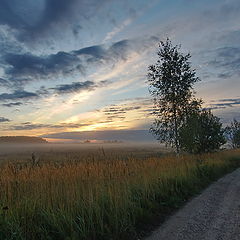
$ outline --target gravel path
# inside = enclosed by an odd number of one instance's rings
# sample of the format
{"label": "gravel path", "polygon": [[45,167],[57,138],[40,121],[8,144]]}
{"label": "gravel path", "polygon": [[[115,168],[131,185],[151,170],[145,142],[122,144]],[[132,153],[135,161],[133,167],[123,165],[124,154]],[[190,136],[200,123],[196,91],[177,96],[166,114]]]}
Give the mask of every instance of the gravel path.
{"label": "gravel path", "polygon": [[184,207],[171,217],[157,230],[149,237],[144,240],[240,240],[240,168],[232,173],[227,175],[211,185],[201,194],[188,203]]}

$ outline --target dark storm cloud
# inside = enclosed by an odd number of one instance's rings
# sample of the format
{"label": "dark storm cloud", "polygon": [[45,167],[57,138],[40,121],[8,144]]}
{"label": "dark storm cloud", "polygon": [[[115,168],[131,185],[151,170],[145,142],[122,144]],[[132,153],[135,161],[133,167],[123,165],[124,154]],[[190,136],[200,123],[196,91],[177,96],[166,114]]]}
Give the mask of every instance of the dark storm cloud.
{"label": "dark storm cloud", "polygon": [[98,84],[91,81],[86,81],[84,82],[74,82],[70,84],[65,84],[57,85],[55,88],[49,88],[53,90],[57,93],[62,94],[67,93],[71,93],[83,91],[92,91],[98,87],[101,87],[106,85],[107,83],[106,81],[102,81],[99,83]]}
{"label": "dark storm cloud", "polygon": [[2,104],[2,106],[7,107],[14,107],[23,105],[23,103],[19,102],[12,102],[8,103]]}
{"label": "dark storm cloud", "polygon": [[25,122],[18,125],[14,125],[9,127],[8,130],[33,130],[45,128],[55,129],[72,128],[78,128],[83,126],[87,126],[90,124],[83,124],[69,123],[51,124],[37,124],[29,122]]}
{"label": "dark storm cloud", "polygon": [[10,120],[4,117],[0,117],[0,123],[6,122],[10,122]]}
{"label": "dark storm cloud", "polygon": [[117,120],[122,120],[126,118],[124,115],[111,115],[113,116],[108,116],[107,119],[108,121],[113,122]]}
{"label": "dark storm cloud", "polygon": [[94,57],[92,58],[100,59],[104,58],[106,54],[106,50],[104,49],[103,48],[103,47],[99,45],[94,45],[96,46],[92,46],[80,49],[73,52],[74,54],[79,55],[88,55]]}
{"label": "dark storm cloud", "polygon": [[112,121],[115,120],[124,119],[126,118],[125,114],[128,112],[136,110],[140,111],[141,110],[141,106],[123,106],[113,105],[113,106],[103,109],[102,112],[106,115],[107,119]]}
{"label": "dark storm cloud", "polygon": [[126,60],[131,52],[135,52],[139,49],[134,48],[134,40],[122,40],[112,44],[109,48],[106,48],[102,45],[97,45],[77,50],[78,51],[73,51],[72,53],[79,57],[81,56],[85,56],[87,58],[87,62],[93,62],[93,63],[105,61],[106,62],[116,62],[120,60]]}
{"label": "dark storm cloud", "polygon": [[106,114],[109,114],[124,113],[125,113],[129,111],[137,110],[141,108],[141,106],[126,107],[118,106],[113,106],[108,108],[107,108],[102,111]]}
{"label": "dark storm cloud", "polygon": [[39,95],[33,92],[29,92],[22,90],[18,90],[20,91],[15,91],[12,93],[4,93],[0,94],[0,101],[13,100],[26,100],[39,97]]}
{"label": "dark storm cloud", "polygon": [[[102,81],[98,83],[95,83],[91,81],[87,81],[83,82],[74,82],[70,84],[66,84],[58,85],[52,88],[46,88],[45,86],[39,87],[41,88],[34,92],[28,92],[24,90],[18,90],[11,93],[4,93],[0,94],[0,101],[13,101],[20,100],[24,101],[32,99],[37,99],[42,97],[51,95],[53,93],[62,94],[75,93],[83,91],[92,91],[98,88],[106,86],[109,83],[106,81]],[[2,104],[2,106],[9,107],[11,107],[23,105],[23,102],[8,102],[10,103],[6,103]]]}
{"label": "dark storm cloud", "polygon": [[56,54],[52,54],[48,56],[36,56],[28,53],[24,54],[7,54],[3,57],[4,61],[7,65],[5,71],[5,72],[13,81],[14,77],[16,80],[23,80],[23,78],[26,82],[28,78],[29,81],[34,80],[48,78],[55,75],[60,75],[60,74],[64,75],[71,74],[75,70],[79,70],[81,73],[81,61],[77,57],[72,54],[64,52],[59,52]]}
{"label": "dark storm cloud", "polygon": [[113,67],[120,61],[127,61],[133,52],[141,54],[140,53],[147,50],[146,43],[150,43],[157,41],[153,36],[143,41],[133,40],[123,40],[114,43],[108,47],[102,45],[98,45],[80,49],[75,51],[67,52],[57,52],[59,53],[45,56],[37,56],[30,53],[21,54],[15,53],[11,53],[5,54],[2,58],[2,64],[4,65],[5,75],[5,79],[0,79],[0,84],[3,85],[17,88],[29,82],[38,80],[51,79],[55,80],[63,76],[71,76],[74,74],[84,74],[86,70],[92,67],[96,67],[102,64],[107,64]]}
{"label": "dark storm cloud", "polygon": [[[63,26],[64,27],[72,28],[73,34],[78,34],[79,29],[84,28],[87,21],[91,21],[93,18],[100,19],[108,19],[108,22],[116,24],[118,23],[116,11],[117,12],[121,11],[131,18],[136,18],[139,6],[135,3],[131,3],[131,1],[125,0],[120,1],[116,0],[62,0],[30,0],[26,1],[12,0],[0,0],[0,24],[4,24],[18,31],[18,39],[26,41],[34,41],[36,36],[42,37],[47,33],[62,31]],[[145,3],[140,3],[140,9],[149,5]],[[115,5],[113,4],[118,4],[119,8],[114,9]]]}
{"label": "dark storm cloud", "polygon": [[102,110],[101,110],[106,116],[108,120],[118,119],[124,119],[126,114],[126,113],[130,112],[135,111],[139,114],[145,116],[143,117],[147,117],[151,116],[154,109],[153,110],[151,99],[147,98],[139,97],[137,98],[131,98],[121,100],[123,101],[128,101],[128,103],[121,105],[113,105],[109,107],[107,107]]}
{"label": "dark storm cloud", "polygon": [[88,81],[84,82],[74,82],[71,84],[66,84],[58,85],[54,88],[50,88],[56,91],[58,93],[67,93],[78,92],[84,90],[93,90],[94,86],[95,86],[94,82]]}
{"label": "dark storm cloud", "polygon": [[240,98],[229,98],[225,99],[220,99],[217,101],[226,102],[240,102]]}
{"label": "dark storm cloud", "polygon": [[228,99],[220,99],[213,102],[218,102],[216,103],[210,104],[209,110],[210,109],[222,109],[230,107],[232,107],[240,105],[240,98],[232,98]]}
{"label": "dark storm cloud", "polygon": [[31,1],[22,2],[24,1],[6,0],[0,0],[0,24],[5,24],[14,29],[18,30],[17,38],[22,41],[33,41],[37,36],[43,37],[47,33],[54,29],[55,30],[61,30],[61,27],[78,22],[79,27],[83,21],[89,19],[94,16],[98,8],[104,5],[108,0],[100,0],[102,1],[94,0],[41,0],[30,2]]}

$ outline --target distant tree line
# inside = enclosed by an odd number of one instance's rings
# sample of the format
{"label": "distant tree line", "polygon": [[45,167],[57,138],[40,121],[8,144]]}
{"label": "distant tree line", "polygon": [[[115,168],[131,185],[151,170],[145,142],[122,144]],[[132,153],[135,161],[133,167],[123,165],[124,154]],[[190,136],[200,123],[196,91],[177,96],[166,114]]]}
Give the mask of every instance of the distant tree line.
{"label": "distant tree line", "polygon": [[39,137],[23,136],[1,136],[0,139],[0,143],[46,143],[48,142],[44,139]]}
{"label": "distant tree line", "polygon": [[168,38],[165,42],[161,41],[157,52],[158,58],[156,64],[149,66],[148,73],[149,91],[153,98],[154,104],[154,109],[152,113],[155,117],[155,119],[150,130],[160,142],[165,143],[176,149],[177,154],[181,151],[197,154],[218,150],[228,140],[233,148],[240,147],[240,123],[235,120],[229,126],[224,129],[218,117],[214,116],[212,112],[202,107],[203,101],[195,97],[195,93],[193,89],[194,84],[200,80],[196,75],[195,69],[192,69],[190,61],[191,54],[184,54],[180,52],[180,46],[173,46]]}

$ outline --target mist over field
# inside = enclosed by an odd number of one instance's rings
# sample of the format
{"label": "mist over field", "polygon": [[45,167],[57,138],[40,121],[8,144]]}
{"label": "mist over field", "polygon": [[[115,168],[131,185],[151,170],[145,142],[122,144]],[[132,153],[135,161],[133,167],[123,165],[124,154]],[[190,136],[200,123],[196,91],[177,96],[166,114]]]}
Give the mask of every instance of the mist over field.
{"label": "mist over field", "polygon": [[9,160],[9,156],[17,161],[26,159],[30,160],[33,152],[36,156],[44,159],[44,156],[48,155],[54,161],[56,157],[55,154],[59,157],[62,153],[63,158],[69,159],[67,158],[72,154],[79,155],[78,158],[81,159],[81,157],[91,156],[104,153],[110,155],[125,155],[125,157],[138,156],[145,158],[151,156],[157,156],[161,155],[165,152],[171,151],[158,143],[141,143],[137,142],[125,143],[61,143],[54,143],[38,144],[34,143],[30,144],[28,143],[10,143],[0,144],[0,159],[5,160]]}
{"label": "mist over field", "polygon": [[157,141],[156,140],[153,135],[148,131],[150,130],[106,130],[104,131],[94,131],[72,132],[67,132],[52,134],[47,135],[43,135],[42,137],[54,141],[54,139],[76,140],[83,141],[89,140],[96,141],[106,141],[133,142],[153,143]]}

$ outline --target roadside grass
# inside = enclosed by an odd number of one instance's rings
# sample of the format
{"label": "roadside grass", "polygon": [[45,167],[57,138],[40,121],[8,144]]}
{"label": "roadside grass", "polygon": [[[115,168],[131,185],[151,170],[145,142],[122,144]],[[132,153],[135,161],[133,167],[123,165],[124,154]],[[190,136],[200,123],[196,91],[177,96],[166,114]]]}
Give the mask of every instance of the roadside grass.
{"label": "roadside grass", "polygon": [[3,162],[0,168],[0,239],[15,240],[76,240],[135,239],[139,238],[142,226],[151,222],[156,214],[161,215],[168,209],[178,208],[181,204],[218,178],[240,166],[240,150],[227,150],[216,153],[198,156],[184,155],[177,157],[169,154],[161,157],[151,157],[143,158],[114,156],[103,151],[91,157],[59,160],[53,156],[51,160],[46,161],[42,160],[37,164],[27,160]]}

